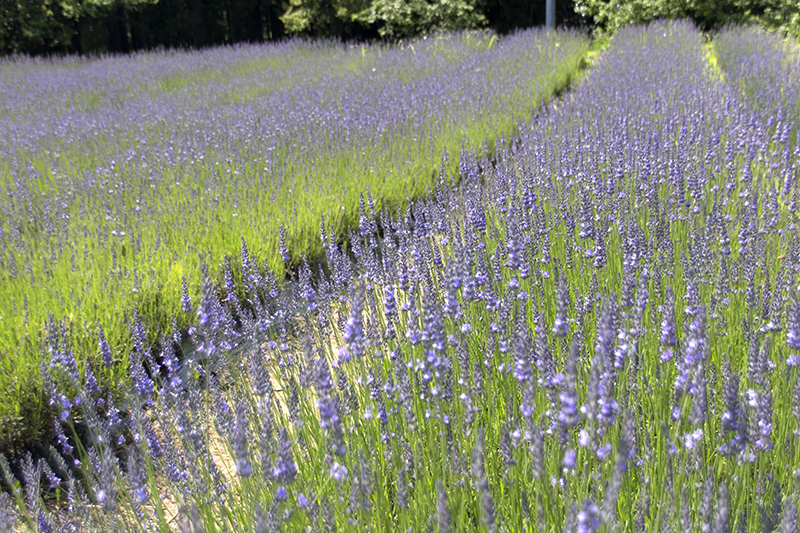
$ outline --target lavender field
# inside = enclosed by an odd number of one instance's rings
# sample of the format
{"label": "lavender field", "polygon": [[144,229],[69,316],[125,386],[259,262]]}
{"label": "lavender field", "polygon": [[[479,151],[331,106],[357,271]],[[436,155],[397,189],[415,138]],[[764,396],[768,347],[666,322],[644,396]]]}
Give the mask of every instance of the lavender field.
{"label": "lavender field", "polygon": [[49,443],[29,452],[1,458],[0,525],[48,531],[596,531],[797,532],[800,489],[800,206],[796,44],[751,29],[723,31],[708,48],[701,33],[684,21],[621,29],[578,84],[556,101],[530,108],[535,113],[489,150],[472,141],[432,165],[431,192],[398,208],[374,186],[354,189],[354,226],[348,231],[325,210],[314,221],[324,265],[300,260],[296,275],[284,281],[278,261],[259,256],[255,242],[276,238],[275,249],[289,265],[299,241],[272,235],[234,239],[237,250],[218,270],[197,266],[201,291],[170,296],[192,327],[165,333],[138,311],[129,316],[131,386],[127,394],[107,395],[97,383],[120,370],[108,339],[95,340],[90,365],[76,363],[67,317],[47,319],[42,354],[44,392],[56,414]]}
{"label": "lavender field", "polygon": [[[478,145],[514,132],[517,121],[526,118],[578,73],[590,41],[578,33],[534,30],[502,38],[478,32],[409,41],[403,46],[354,46],[298,40],[280,44],[213,49],[199,52],[164,52],[86,60],[8,59],[0,63],[0,287],[0,390],[11,392],[0,404],[0,451],[39,440],[50,431],[52,413],[41,377],[41,365],[49,362],[48,337],[54,335],[73,352],[82,384],[92,371],[100,389],[119,396],[129,382],[134,325],[139,319],[148,327],[147,348],[175,327],[185,331],[197,318],[181,306],[182,292],[195,299],[200,295],[201,264],[210,264],[215,281],[223,283],[223,256],[238,256],[243,238],[260,268],[269,267],[278,278],[306,257],[315,262],[322,254],[318,233],[322,216],[339,242],[357,219],[360,194],[369,194],[378,208],[395,208],[429,190],[446,154],[450,154],[448,172],[455,173],[462,144]],[[112,365],[105,366],[97,345],[108,341]]]}

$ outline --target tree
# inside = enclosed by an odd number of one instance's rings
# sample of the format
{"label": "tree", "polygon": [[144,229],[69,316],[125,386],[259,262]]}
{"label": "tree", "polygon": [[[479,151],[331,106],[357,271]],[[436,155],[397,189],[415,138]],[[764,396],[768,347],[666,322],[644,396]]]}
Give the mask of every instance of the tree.
{"label": "tree", "polygon": [[82,7],[79,0],[0,0],[0,52],[13,53],[43,53],[50,50],[68,50],[74,33],[74,23],[81,14]]}
{"label": "tree", "polygon": [[290,5],[281,18],[287,33],[330,37],[335,36],[349,38],[357,36],[362,29],[360,23],[357,19],[357,15],[369,6],[369,0],[290,0]]}
{"label": "tree", "polygon": [[333,36],[348,38],[369,36],[374,33],[384,37],[403,38],[440,31],[485,27],[487,21],[476,0],[295,0],[290,0],[290,6],[281,19],[288,33]]}
{"label": "tree", "polygon": [[800,6],[797,2],[784,0],[575,0],[575,11],[584,16],[591,25],[605,32],[613,32],[624,25],[643,23],[659,18],[692,18],[704,31],[718,29],[727,24],[757,22],[769,27],[778,28],[796,33],[800,27]]}
{"label": "tree", "polygon": [[440,31],[481,28],[488,22],[474,0],[407,0],[403,1],[389,0],[373,0],[368,8],[357,15],[356,19],[366,24],[378,26],[379,35],[403,38]]}

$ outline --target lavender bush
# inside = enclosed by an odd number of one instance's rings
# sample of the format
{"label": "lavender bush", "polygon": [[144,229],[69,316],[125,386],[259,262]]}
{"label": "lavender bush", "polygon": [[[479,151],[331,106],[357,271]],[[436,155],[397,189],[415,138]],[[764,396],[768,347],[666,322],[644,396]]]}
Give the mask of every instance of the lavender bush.
{"label": "lavender bush", "polygon": [[[193,322],[188,302],[200,297],[200,262],[238,254],[242,237],[248,243],[253,268],[269,267],[279,278],[305,256],[312,260],[322,253],[317,232],[322,214],[338,242],[357,218],[358,195],[368,187],[374,207],[398,206],[432,187],[444,152],[452,154],[450,165],[455,168],[462,143],[478,144],[514,130],[517,120],[531,116],[535,107],[565,85],[578,68],[590,42],[578,33],[532,30],[499,39],[491,34],[467,33],[416,40],[396,46],[365,46],[294,40],[280,44],[212,49],[200,52],[164,52],[86,60],[5,59],[0,62],[0,214],[0,389],[13,391],[0,404],[0,450],[41,438],[51,410],[41,399],[40,363],[47,359],[47,325],[51,315],[60,322],[74,355],[81,386],[92,372],[101,388],[117,389],[120,381],[129,382],[129,352],[152,344],[171,330],[173,317],[183,331]],[[137,313],[150,332],[139,340],[133,333]],[[234,263],[231,276],[239,283],[243,274]],[[224,284],[224,270],[213,281]]]}
{"label": "lavender bush", "polygon": [[800,46],[795,39],[790,36],[784,39],[779,34],[766,32],[755,27],[733,27],[721,32],[714,41],[716,56],[730,83],[739,86],[747,95],[752,107],[768,116],[767,122],[774,126],[779,137],[797,137],[797,126],[800,121]]}
{"label": "lavender bush", "polygon": [[[162,338],[157,356],[135,347],[134,391],[123,406],[80,385],[65,393],[75,374],[68,340],[57,320],[49,324],[52,361],[46,371],[53,403],[78,406],[54,423],[58,436],[48,454],[0,460],[9,493],[0,499],[0,521],[24,524],[30,529],[233,531],[313,530],[430,531],[797,531],[800,419],[800,236],[795,220],[798,202],[796,140],[775,135],[776,125],[742,90],[710,70],[700,34],[688,23],[664,22],[620,31],[584,82],[561,102],[543,107],[518,139],[500,144],[495,155],[465,150],[459,158],[459,183],[442,174],[430,196],[393,213],[362,199],[347,248],[338,244],[324,220],[320,228],[326,267],[317,273],[304,261],[292,283],[276,284],[270,271],[253,264],[247,241],[241,243],[242,292],[234,280],[215,288],[205,270],[202,297],[190,303],[198,318],[188,353],[174,338]],[[146,335],[142,321],[133,318],[134,337]],[[774,177],[790,166],[788,187]]]}

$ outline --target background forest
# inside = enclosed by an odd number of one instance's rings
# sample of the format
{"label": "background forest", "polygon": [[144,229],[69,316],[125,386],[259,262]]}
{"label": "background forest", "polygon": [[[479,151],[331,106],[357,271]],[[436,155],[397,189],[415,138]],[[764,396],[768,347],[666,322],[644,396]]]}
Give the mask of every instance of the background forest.
{"label": "background forest", "polygon": [[[295,35],[353,40],[382,39],[396,40],[444,30],[490,28],[502,34],[515,29],[545,24],[545,0],[0,0],[0,55],[25,53],[34,55],[71,53],[88,54],[131,51],[161,47],[182,47],[197,48],[234,43],[272,41]],[[785,0],[557,0],[557,24],[561,26],[581,26],[607,32],[630,23],[640,23],[659,18],[689,17],[704,30],[717,29],[729,23],[755,22],[796,34],[800,25],[800,2]]]}

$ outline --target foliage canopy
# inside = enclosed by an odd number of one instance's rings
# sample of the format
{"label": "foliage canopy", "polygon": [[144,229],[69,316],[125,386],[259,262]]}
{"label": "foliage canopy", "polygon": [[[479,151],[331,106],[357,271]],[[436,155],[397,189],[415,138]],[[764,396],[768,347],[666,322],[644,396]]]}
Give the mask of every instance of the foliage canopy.
{"label": "foliage canopy", "polygon": [[[198,48],[233,43],[277,40],[290,35],[356,40],[381,38],[402,39],[443,31],[489,27],[502,34],[516,29],[544,24],[545,0],[37,0],[0,0],[0,54],[26,54],[127,52],[138,49],[187,47]],[[611,34],[622,27],[663,18],[690,18],[703,30],[716,30],[728,24],[756,23],[798,36],[800,32],[800,2],[780,0],[556,0],[558,25],[591,27],[601,34]]]}
{"label": "foliage canopy", "polygon": [[777,0],[575,0],[575,10],[591,24],[602,31],[611,33],[624,26],[644,23],[661,18],[669,19],[690,18],[704,30],[716,30],[727,24],[746,24],[754,22],[797,35],[800,28],[800,3],[795,1]]}

